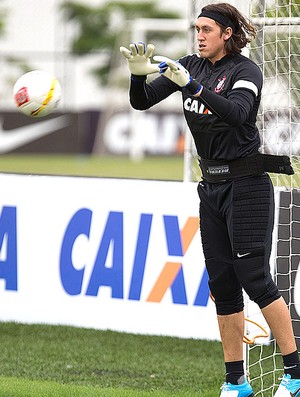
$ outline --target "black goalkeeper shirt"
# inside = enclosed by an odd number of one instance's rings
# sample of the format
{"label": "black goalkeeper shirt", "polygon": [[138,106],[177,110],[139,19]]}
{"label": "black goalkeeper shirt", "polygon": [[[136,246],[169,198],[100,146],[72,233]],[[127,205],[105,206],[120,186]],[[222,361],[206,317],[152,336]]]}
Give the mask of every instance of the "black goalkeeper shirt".
{"label": "black goalkeeper shirt", "polygon": [[203,85],[203,90],[200,97],[196,98],[189,94],[186,89],[182,89],[167,78],[162,75],[148,84],[145,76],[132,76],[130,87],[130,102],[134,109],[145,110],[158,103],[176,91],[181,90],[183,103],[184,114],[188,125],[193,136],[198,154],[202,159],[231,160],[257,153],[260,146],[259,132],[255,124],[261,97],[262,81],[262,73],[258,66],[252,61],[240,54],[232,56],[227,55],[213,65],[209,60],[202,58],[196,54],[184,56],[179,61],[189,72],[193,78]]}

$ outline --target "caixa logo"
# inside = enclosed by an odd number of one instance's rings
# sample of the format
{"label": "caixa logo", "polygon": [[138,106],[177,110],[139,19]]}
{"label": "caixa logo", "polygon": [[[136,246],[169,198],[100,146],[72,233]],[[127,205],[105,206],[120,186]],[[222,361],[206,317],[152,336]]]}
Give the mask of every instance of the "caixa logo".
{"label": "caixa logo", "polygon": [[[85,275],[88,279],[87,287],[83,287],[84,274],[89,272],[84,265],[79,270],[73,261],[74,247],[76,250],[77,238],[83,235],[89,240],[93,213],[90,209],[81,209],[73,215],[66,228],[62,241],[60,253],[59,276],[65,292],[70,295],[78,295],[97,296],[100,288],[105,286],[111,288],[111,298],[138,301],[142,299],[142,289],[145,282],[145,275],[149,250],[151,234],[156,233],[152,229],[153,214],[141,214],[140,216],[130,277],[130,281],[125,294],[124,287],[124,256],[126,252],[124,241],[124,212],[109,212],[104,230],[100,237],[99,247],[92,265],[92,271]],[[168,258],[175,256],[176,260],[160,262],[158,276],[149,288],[147,295],[144,299],[149,302],[161,302],[167,291],[169,290],[174,304],[191,304],[197,306],[206,306],[209,298],[208,279],[205,269],[196,282],[196,292],[188,302],[188,286],[186,281],[182,261],[196,233],[198,233],[199,221],[197,217],[189,217],[181,230],[179,226],[178,217],[173,215],[163,215],[163,233],[165,237]],[[17,207],[4,206],[0,216],[0,279],[4,280],[5,290],[18,291]],[[27,262],[21,259],[22,264]]]}
{"label": "caixa logo", "polygon": [[[62,243],[60,258],[60,277],[64,290],[70,295],[84,294],[88,296],[97,296],[99,290],[102,286],[111,287],[111,297],[116,299],[141,300],[141,296],[145,273],[151,233],[153,214],[141,214],[136,240],[134,257],[128,291],[125,297],[124,286],[124,245],[124,212],[109,212],[104,230],[101,237],[99,246],[85,290],[83,292],[83,281],[86,269],[84,265],[79,269],[73,264],[73,251],[78,237],[83,235],[89,240],[93,214],[90,209],[82,208],[75,213],[67,226]],[[179,228],[178,216],[162,215],[168,255],[176,257],[176,261],[162,263],[161,270],[145,301],[154,302],[160,302],[169,289],[174,304],[190,304],[198,306],[206,306],[209,298],[208,278],[205,270],[200,278],[197,291],[192,302],[188,302],[184,273],[182,263],[177,260],[183,258],[195,235],[199,230],[199,218],[191,217],[187,219],[182,229]],[[108,265],[108,256],[110,260]]]}

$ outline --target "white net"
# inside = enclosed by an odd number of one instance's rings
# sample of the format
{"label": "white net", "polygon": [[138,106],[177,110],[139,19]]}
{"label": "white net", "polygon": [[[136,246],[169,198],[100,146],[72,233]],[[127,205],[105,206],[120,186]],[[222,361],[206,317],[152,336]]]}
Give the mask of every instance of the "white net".
{"label": "white net", "polygon": [[[251,1],[250,18],[258,28],[257,40],[251,45],[250,56],[261,68],[264,76],[264,85],[260,113],[258,119],[258,126],[261,132],[262,148],[263,153],[284,154],[291,156],[296,171],[299,171],[300,139],[300,122],[299,118],[300,112],[300,77],[298,64],[299,62],[300,26],[299,10],[300,12],[300,1],[288,1],[278,0],[274,1]],[[284,186],[299,187],[299,174],[289,179],[281,177],[273,182],[279,184]]]}
{"label": "white net", "polygon": [[[291,314],[297,345],[299,348],[300,338],[300,320],[299,291],[300,293],[299,279],[297,278],[300,255],[300,189],[287,189],[283,188],[277,192],[276,198],[277,206],[277,226],[274,232],[275,236],[272,265],[274,264],[274,277],[279,288],[288,305]],[[279,382],[279,377],[282,376],[282,362],[281,355],[271,334],[270,340],[268,345],[258,344],[253,344],[248,346],[247,355],[247,367],[254,390],[256,390],[256,396],[271,397]],[[257,310],[250,314],[251,319],[261,315]]]}
{"label": "white net", "polygon": [[[264,77],[264,85],[262,101],[258,121],[258,126],[261,132],[262,151],[266,153],[289,155],[292,159],[295,172],[295,176],[272,175],[272,179],[275,186],[282,186],[282,190],[277,194],[277,220],[274,233],[275,242],[273,252],[274,260],[271,264],[274,268],[274,278],[289,307],[293,322],[297,342],[300,336],[299,317],[297,310],[297,290],[296,279],[300,256],[300,189],[299,166],[300,144],[300,77],[298,65],[300,58],[299,52],[300,36],[299,17],[300,1],[252,1],[250,11],[251,20],[258,26],[257,38],[250,51],[250,57],[261,66]],[[282,358],[271,334],[270,345],[256,344],[250,345],[248,349],[248,369],[253,387],[257,396],[269,397],[273,396],[282,374]]]}
{"label": "white net", "polygon": [[[235,6],[257,26],[258,30],[256,39],[250,46],[249,55],[262,69],[264,77],[264,86],[261,105],[258,117],[258,127],[261,134],[262,152],[273,154],[285,154],[291,157],[295,172],[294,176],[278,175],[271,175],[272,181],[278,189],[276,196],[276,214],[271,265],[275,279],[280,290],[288,305],[291,314],[298,347],[300,346],[300,279],[297,275],[300,259],[300,72],[299,68],[300,58],[300,1],[276,0],[248,0],[243,2],[237,1],[227,1]],[[282,375],[282,359],[272,335],[268,341],[258,340],[253,344],[247,345],[246,354],[247,368],[256,397],[272,397],[279,382],[278,378]],[[202,8],[209,1],[199,0],[192,0],[190,15],[191,24]],[[256,305],[249,305],[248,310],[249,318],[267,327]],[[193,172],[193,179],[198,179],[200,175],[196,164],[194,147],[190,145],[186,150],[194,160],[191,165]],[[195,44],[195,36],[191,39],[190,48]],[[246,323],[249,332],[253,326]],[[223,1],[211,1],[208,3],[218,3]]]}

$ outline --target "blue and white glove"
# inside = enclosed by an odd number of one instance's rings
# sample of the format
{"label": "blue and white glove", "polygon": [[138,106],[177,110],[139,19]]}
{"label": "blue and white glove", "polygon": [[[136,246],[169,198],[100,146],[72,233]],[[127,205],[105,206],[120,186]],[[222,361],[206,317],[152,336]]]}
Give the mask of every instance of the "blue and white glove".
{"label": "blue and white glove", "polygon": [[120,49],[121,54],[127,59],[129,69],[131,74],[141,76],[147,76],[145,75],[156,73],[160,71],[159,64],[152,64],[150,60],[155,49],[155,46],[152,44],[145,45],[145,43],[140,42],[138,43],[131,43],[128,50],[126,47],[121,46]]}
{"label": "blue and white glove", "polygon": [[154,56],[153,60],[160,62],[159,67],[159,72],[180,87],[185,88],[193,95],[197,94],[202,89],[202,85],[195,80],[191,77],[189,72],[178,62],[163,56]]}

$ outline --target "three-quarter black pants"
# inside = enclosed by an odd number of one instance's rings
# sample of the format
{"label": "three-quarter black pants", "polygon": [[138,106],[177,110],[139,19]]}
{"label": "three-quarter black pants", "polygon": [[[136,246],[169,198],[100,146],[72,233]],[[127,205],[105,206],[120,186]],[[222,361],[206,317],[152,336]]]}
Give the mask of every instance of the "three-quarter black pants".
{"label": "three-quarter black pants", "polygon": [[271,276],[269,262],[271,250],[273,226],[274,222],[274,195],[273,186],[268,174],[264,174],[215,183],[208,182],[204,180],[199,183],[198,190],[200,201],[200,228],[203,248],[209,279],[209,286],[216,303],[217,313],[221,315],[231,314],[242,311],[244,306],[242,288],[246,291],[250,298],[262,308],[268,305],[280,297],[278,289]]}

